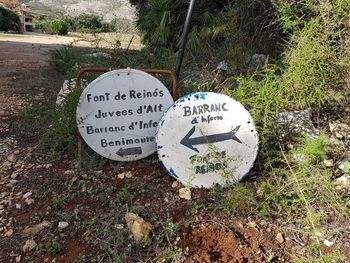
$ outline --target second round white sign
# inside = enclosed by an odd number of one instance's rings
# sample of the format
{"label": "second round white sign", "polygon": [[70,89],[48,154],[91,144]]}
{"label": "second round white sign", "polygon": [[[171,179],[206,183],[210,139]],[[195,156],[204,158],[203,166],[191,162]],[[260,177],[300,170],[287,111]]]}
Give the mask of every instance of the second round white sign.
{"label": "second round white sign", "polygon": [[257,156],[258,148],[258,138],[252,118],[248,111],[238,102],[227,96],[215,93],[204,93],[200,92],[187,95],[178,100],[166,113],[160,122],[156,137],[158,156],[171,175],[180,181],[186,186],[193,187],[211,187],[215,184],[224,185],[240,181],[251,169]]}

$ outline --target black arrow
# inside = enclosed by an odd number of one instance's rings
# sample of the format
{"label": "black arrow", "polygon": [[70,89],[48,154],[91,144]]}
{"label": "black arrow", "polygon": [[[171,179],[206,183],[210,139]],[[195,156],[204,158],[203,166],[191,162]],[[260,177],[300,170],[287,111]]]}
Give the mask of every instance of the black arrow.
{"label": "black arrow", "polygon": [[128,156],[131,155],[138,155],[142,154],[142,148],[140,147],[135,147],[133,148],[127,148],[125,149],[121,148],[115,153],[118,155],[122,157]]}
{"label": "black arrow", "polygon": [[198,154],[198,149],[197,149],[192,146],[196,145],[212,143],[220,142],[228,140],[233,140],[239,142],[237,143],[242,143],[235,135],[238,130],[239,130],[240,126],[239,124],[236,128],[231,131],[226,133],[210,135],[206,136],[191,138],[190,138],[195,131],[196,126],[193,126],[186,136],[182,139],[180,143],[185,146],[197,152]]}

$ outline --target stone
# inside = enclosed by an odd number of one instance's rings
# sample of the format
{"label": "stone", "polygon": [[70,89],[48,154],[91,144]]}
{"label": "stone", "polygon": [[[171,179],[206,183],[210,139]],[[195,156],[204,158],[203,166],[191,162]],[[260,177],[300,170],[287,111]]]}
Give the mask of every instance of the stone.
{"label": "stone", "polygon": [[247,64],[248,64],[247,67],[249,73],[254,72],[260,70],[262,70],[267,58],[266,55],[262,54],[254,54],[250,59]]}
{"label": "stone", "polygon": [[106,59],[110,59],[113,57],[109,54],[104,52],[97,52],[93,53],[84,55],[87,57],[102,58]]}
{"label": "stone", "polygon": [[21,204],[16,204],[15,207],[17,209],[21,209]]}
{"label": "stone", "polygon": [[346,139],[350,139],[350,125],[344,124],[346,123],[335,122],[333,123],[329,123],[329,127],[330,131],[337,139],[342,139],[340,140]]}
{"label": "stone", "polygon": [[312,138],[317,138],[321,132],[317,129],[316,129],[311,119],[311,115],[309,110],[305,110],[303,111],[297,111],[285,112],[277,114],[272,120],[279,124],[281,124],[288,127],[292,131],[306,135]]}
{"label": "stone", "polygon": [[23,252],[27,252],[32,251],[36,246],[37,248],[37,243],[32,239],[30,239],[26,241],[25,244],[22,249]]}
{"label": "stone", "polygon": [[284,243],[284,238],[282,234],[283,233],[277,233],[276,237],[275,238],[277,242],[281,244]]}
{"label": "stone", "polygon": [[[56,103],[57,107],[58,106],[62,105],[63,101],[64,101],[66,96],[75,88],[76,84],[76,83],[75,79],[68,79],[70,80],[65,80],[57,96]],[[82,79],[81,81],[81,85],[84,89],[87,86],[88,82],[84,79]]]}
{"label": "stone", "polygon": [[124,172],[117,175],[118,178],[120,179],[129,178],[129,179],[133,177],[133,173],[130,171],[126,172]]}
{"label": "stone", "polygon": [[15,258],[15,262],[18,263],[21,261],[21,255],[20,255]]}
{"label": "stone", "polygon": [[32,192],[28,192],[23,195],[23,199],[27,199],[28,197],[32,196]]}
{"label": "stone", "polygon": [[121,179],[121,180],[125,178],[125,174],[123,173],[121,173],[116,176],[120,179]]}
{"label": "stone", "polygon": [[339,169],[346,173],[350,172],[350,162],[348,161],[344,161],[346,162],[341,162],[338,167]]}
{"label": "stone", "polygon": [[232,70],[228,62],[226,61],[223,61],[219,62],[219,63],[216,69],[220,71],[227,72],[225,73],[231,74],[232,72]]}
{"label": "stone", "polygon": [[323,243],[325,246],[330,247],[334,245],[334,242],[328,241],[330,240],[325,239]]}
{"label": "stone", "polygon": [[46,169],[49,169],[54,165],[50,164],[46,164],[42,166]]}
{"label": "stone", "polygon": [[127,171],[129,172],[126,172],[125,177],[130,179],[131,178],[133,177],[133,173],[131,171]]}
{"label": "stone", "polygon": [[178,181],[174,181],[172,184],[172,188],[177,188],[179,185]]}
{"label": "stone", "polygon": [[95,175],[100,176],[103,174],[103,170],[98,170],[100,171],[95,171]]}
{"label": "stone", "polygon": [[19,173],[16,172],[12,173],[10,177],[13,179],[16,179],[18,175],[18,174]]}
{"label": "stone", "polygon": [[73,175],[76,173],[72,170],[67,170],[63,173],[66,175]]}
{"label": "stone", "polygon": [[32,227],[28,227],[23,230],[22,235],[23,237],[30,236],[34,236],[41,232],[45,228],[50,226],[50,223],[48,221],[44,221],[38,224]]}
{"label": "stone", "polygon": [[58,228],[60,229],[64,229],[68,227],[69,226],[68,222],[66,222],[62,221],[58,223]]}
{"label": "stone", "polygon": [[30,198],[26,198],[28,199],[25,199],[25,203],[28,205],[30,205],[34,203],[34,199]]}
{"label": "stone", "polygon": [[324,160],[323,162],[326,167],[330,168],[334,166],[334,161],[331,159],[327,160]]}
{"label": "stone", "polygon": [[179,189],[179,194],[180,198],[187,200],[191,200],[191,192],[189,188],[183,188]]}
{"label": "stone", "polygon": [[12,154],[8,156],[7,159],[9,162],[14,163],[16,161],[16,157],[15,154]]}
{"label": "stone", "polygon": [[12,236],[14,232],[13,229],[11,229],[7,231],[4,235],[6,237],[11,237]]}
{"label": "stone", "polygon": [[132,234],[136,242],[138,242],[142,240],[142,238],[146,237],[147,238],[152,228],[152,225],[139,216],[133,213],[126,213],[125,218],[128,228]]}
{"label": "stone", "polygon": [[292,158],[295,162],[301,163],[305,161],[305,155],[303,154],[294,154],[293,153]]}
{"label": "stone", "polygon": [[350,176],[344,175],[340,177],[336,179],[335,178],[335,183],[337,187],[338,190],[345,189],[350,189]]}

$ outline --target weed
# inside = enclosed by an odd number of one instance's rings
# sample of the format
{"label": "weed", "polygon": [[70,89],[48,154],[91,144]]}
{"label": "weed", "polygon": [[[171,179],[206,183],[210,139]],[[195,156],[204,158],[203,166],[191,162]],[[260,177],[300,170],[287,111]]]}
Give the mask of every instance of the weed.
{"label": "weed", "polygon": [[57,239],[54,239],[45,244],[45,247],[47,251],[51,254],[56,254],[60,253],[63,249],[63,245],[60,243],[59,242]]}
{"label": "weed", "polygon": [[248,185],[242,183],[238,183],[232,187],[225,195],[222,201],[221,206],[225,212],[232,215],[237,214],[244,215],[248,214],[255,209],[257,204],[256,195],[253,188]]}
{"label": "weed", "polygon": [[62,153],[69,150],[73,153],[76,148],[76,140],[77,128],[75,118],[76,114],[76,110],[78,103],[79,98],[82,90],[77,88],[72,90],[65,98],[62,105],[56,107],[51,117],[51,125],[47,133],[42,137],[41,142],[41,146],[45,149],[51,154],[54,155],[58,153]]}

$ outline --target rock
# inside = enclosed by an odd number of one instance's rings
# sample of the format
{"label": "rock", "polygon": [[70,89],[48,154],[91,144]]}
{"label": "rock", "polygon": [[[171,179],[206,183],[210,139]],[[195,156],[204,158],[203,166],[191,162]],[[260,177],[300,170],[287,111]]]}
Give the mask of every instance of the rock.
{"label": "rock", "polygon": [[267,58],[266,55],[262,54],[254,54],[250,59],[247,64],[248,64],[247,67],[249,73],[254,72],[260,70],[262,70]]}
{"label": "rock", "polygon": [[28,227],[23,230],[22,235],[24,237],[28,236],[32,236],[32,237],[36,235],[42,231],[44,229],[50,225],[51,224],[47,221],[43,221],[43,222],[33,226],[34,227]]}
{"label": "rock", "polygon": [[14,232],[13,229],[11,229],[7,231],[4,235],[6,237],[11,237],[12,236]]}
{"label": "rock", "polygon": [[21,261],[21,256],[22,255],[18,256],[15,258],[15,262],[18,263]]}
{"label": "rock", "polygon": [[350,139],[350,126],[344,123],[336,122],[332,123],[329,123],[329,128],[331,133],[338,139]]}
{"label": "rock", "polygon": [[277,242],[281,244],[284,243],[284,238],[282,234],[283,233],[277,233],[276,237],[275,238]]}
{"label": "rock", "polygon": [[128,178],[132,178],[133,177],[133,173],[130,171],[126,172],[124,172],[117,175],[118,178],[121,179]]}
{"label": "rock", "polygon": [[18,174],[19,173],[16,172],[12,173],[10,177],[13,179],[16,179],[18,175]]}
{"label": "rock", "polygon": [[172,184],[172,188],[177,188],[179,185],[178,181],[174,181]]}
{"label": "rock", "polygon": [[186,188],[182,188],[180,189],[179,190],[179,194],[180,198],[187,200],[191,200],[191,193],[190,189]]}
{"label": "rock", "polygon": [[328,241],[330,240],[325,239],[323,243],[325,246],[330,247],[334,245],[334,242]]}
{"label": "rock", "polygon": [[58,228],[60,229],[64,229],[68,227],[69,226],[68,222],[66,222],[62,221],[58,223]]}
{"label": "rock", "polygon": [[46,164],[42,166],[46,169],[52,168],[50,167],[54,166],[51,164]]}
{"label": "rock", "polygon": [[30,205],[34,203],[34,199],[30,198],[26,198],[28,199],[25,199],[25,203],[28,205]]}
{"label": "rock", "polygon": [[123,179],[125,178],[125,174],[123,173],[119,174],[118,173],[117,177],[122,180]]}
{"label": "rock", "polygon": [[96,53],[87,54],[84,56],[88,57],[101,58],[110,59],[113,57],[109,54],[104,52],[94,52]]}
{"label": "rock", "polygon": [[305,155],[303,154],[294,154],[293,153],[292,158],[295,162],[301,163],[305,161]]}
{"label": "rock", "polygon": [[338,190],[345,189],[350,189],[350,176],[344,175],[340,177],[336,179],[335,178],[335,183],[337,187]]}
{"label": "rock", "polygon": [[219,63],[216,69],[220,71],[225,72],[229,74],[233,73],[232,72],[232,70],[227,61],[223,61],[219,62]]}
{"label": "rock", "polygon": [[324,160],[323,162],[326,167],[330,168],[334,166],[334,161],[331,159],[327,160]]}
{"label": "rock", "polygon": [[26,199],[31,196],[32,196],[32,192],[28,192],[24,194],[22,198],[25,199]]}
{"label": "rock", "polygon": [[115,225],[116,229],[120,230],[124,229],[124,226],[121,224],[117,224]]}
{"label": "rock", "polygon": [[[56,103],[57,106],[63,105],[62,104],[66,96],[76,87],[76,83],[75,79],[68,79],[70,80],[65,80],[57,96]],[[84,89],[88,84],[88,82],[84,79],[82,79],[81,81],[81,85]]]}
{"label": "rock", "polygon": [[37,243],[32,239],[30,239],[26,241],[25,244],[22,249],[24,251],[22,252],[27,252],[32,251],[36,246],[37,248]]}
{"label": "rock", "polygon": [[103,170],[98,170],[100,171],[95,171],[95,175],[100,176],[103,174]]}
{"label": "rock", "polygon": [[17,209],[21,209],[21,204],[16,204],[15,207]]}
{"label": "rock", "polygon": [[152,229],[152,225],[139,216],[133,213],[126,213],[125,218],[128,228],[133,235],[134,238],[136,242],[137,242],[141,241],[143,237],[148,237],[151,229]]}
{"label": "rock", "polygon": [[350,172],[350,162],[346,161],[345,162],[341,162],[338,167],[339,169],[346,173]]}
{"label": "rock", "polygon": [[298,133],[304,134],[312,138],[317,138],[320,134],[319,130],[315,128],[311,119],[310,112],[309,110],[305,110],[303,111],[297,111],[285,112],[277,114],[272,120],[279,124],[285,125],[286,126],[290,129]]}
{"label": "rock", "polygon": [[9,162],[14,163],[16,161],[16,157],[15,154],[12,154],[8,156],[7,159]]}
{"label": "rock", "polygon": [[67,170],[63,173],[66,175],[73,175],[76,173],[72,170]]}

